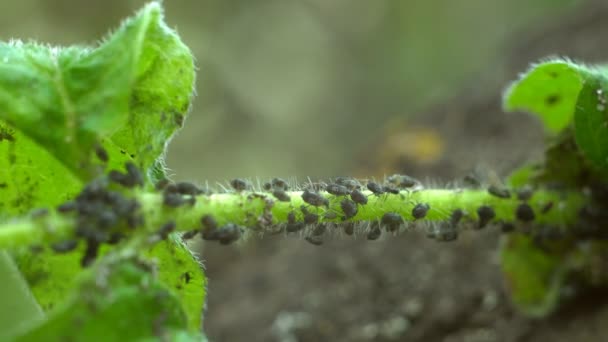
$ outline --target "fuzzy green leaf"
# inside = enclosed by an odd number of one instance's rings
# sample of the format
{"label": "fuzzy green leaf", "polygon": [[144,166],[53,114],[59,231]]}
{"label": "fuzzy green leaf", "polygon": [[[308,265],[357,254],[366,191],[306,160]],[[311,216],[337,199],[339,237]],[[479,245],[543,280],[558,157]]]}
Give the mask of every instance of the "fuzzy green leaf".
{"label": "fuzzy green leaf", "polygon": [[591,77],[587,79],[579,95],[574,118],[574,132],[576,143],[583,152],[586,158],[594,164],[599,169],[608,169],[608,93],[608,79],[598,72]]}
{"label": "fuzzy green leaf", "polygon": [[168,291],[158,280],[151,266],[142,261],[132,257],[125,258],[112,255],[92,269],[88,270],[79,277],[77,291],[43,323],[20,336],[14,341],[114,341],[163,340],[185,328],[188,320],[180,305],[179,299]]}
{"label": "fuzzy green leaf", "polygon": [[578,95],[583,85],[585,75],[589,72],[586,68],[567,61],[558,60],[546,62],[535,65],[517,81],[506,90],[503,101],[503,106],[506,111],[526,111],[538,115],[548,132],[556,133],[568,126],[572,120]]}

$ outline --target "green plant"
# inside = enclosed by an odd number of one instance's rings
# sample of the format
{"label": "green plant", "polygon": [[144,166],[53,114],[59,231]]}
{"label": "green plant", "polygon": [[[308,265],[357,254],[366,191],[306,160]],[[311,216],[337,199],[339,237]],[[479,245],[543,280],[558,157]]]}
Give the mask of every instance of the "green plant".
{"label": "green plant", "polygon": [[3,284],[0,337],[4,340],[146,340],[150,339],[199,340],[206,281],[199,264],[182,240],[199,233],[205,239],[227,244],[244,236],[260,233],[304,232],[309,242],[322,245],[322,235],[327,228],[366,235],[369,240],[417,226],[439,241],[453,241],[462,230],[499,226],[507,233],[502,244],[502,264],[515,304],[527,314],[541,316],[553,311],[563,297],[565,285],[581,288],[604,284],[606,275],[602,271],[605,249],[603,225],[607,189],[604,182],[608,161],[605,88],[607,84],[602,68],[593,68],[562,60],[548,61],[535,66],[505,93],[505,109],[536,112],[546,127],[550,142],[543,163],[521,167],[509,177],[508,188],[495,184],[488,188],[475,186],[447,189],[424,189],[418,181],[398,175],[368,190],[355,191],[361,184],[353,178],[336,179],[329,187],[311,183],[290,191],[278,180],[260,190],[241,180],[232,181],[233,190],[214,193],[188,183],[167,182],[162,160],[168,140],[183,123],[190,105],[195,75],[191,52],[163,22],[161,5],[150,3],[95,49],[76,47],[61,49],[31,43],[11,42],[0,44],[0,241]]}

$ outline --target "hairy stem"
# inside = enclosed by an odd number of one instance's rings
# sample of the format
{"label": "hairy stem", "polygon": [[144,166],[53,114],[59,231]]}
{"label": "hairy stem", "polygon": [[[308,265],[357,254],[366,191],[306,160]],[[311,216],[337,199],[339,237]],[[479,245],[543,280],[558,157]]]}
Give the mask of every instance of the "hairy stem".
{"label": "hairy stem", "polygon": [[[138,200],[146,223],[144,229],[153,234],[160,226],[169,221],[175,221],[177,231],[185,231],[201,229],[201,216],[211,215],[219,225],[231,223],[246,227],[253,231],[266,232],[276,232],[278,227],[287,222],[289,213],[294,212],[298,221],[304,220],[301,207],[305,206],[307,211],[319,215],[319,222],[332,222],[338,224],[345,222],[363,223],[368,222],[380,222],[385,213],[397,213],[405,220],[401,228],[412,226],[412,222],[440,223],[449,221],[453,211],[457,209],[463,210],[464,216],[459,226],[466,227],[475,227],[479,219],[477,209],[481,206],[490,206],[496,214],[490,223],[507,222],[517,222],[516,210],[523,202],[512,196],[506,199],[494,196],[484,190],[470,189],[447,190],[443,189],[428,189],[413,192],[402,191],[398,194],[389,194],[375,195],[369,192],[364,192],[368,199],[368,203],[364,205],[358,204],[356,215],[346,220],[340,203],[349,196],[335,196],[322,192],[323,196],[329,200],[329,205],[316,207],[305,203],[299,191],[287,192],[291,200],[287,202],[278,201],[270,194],[262,192],[238,192],[196,196],[195,204],[185,204],[176,208],[164,205],[162,194],[151,192],[139,192],[134,195]],[[0,224],[0,248],[10,248],[47,243],[73,236],[75,220],[71,214],[63,214],[52,212],[45,217],[21,219]],[[576,222],[580,210],[586,202],[585,196],[577,192],[538,190],[526,202],[534,211],[533,224],[563,227]],[[426,202],[430,207],[424,218],[415,219],[411,210],[417,205]]]}

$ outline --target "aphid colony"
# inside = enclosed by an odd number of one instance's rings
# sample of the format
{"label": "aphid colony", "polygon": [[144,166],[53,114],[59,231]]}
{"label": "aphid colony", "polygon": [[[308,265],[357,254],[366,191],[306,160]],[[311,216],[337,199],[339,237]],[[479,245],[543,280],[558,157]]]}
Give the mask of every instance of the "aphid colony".
{"label": "aphid colony", "polygon": [[[405,199],[403,194],[414,192],[423,188],[419,181],[406,175],[392,175],[384,182],[368,181],[364,184],[355,178],[338,177],[328,182],[310,182],[295,187],[282,178],[274,178],[255,189],[250,181],[242,179],[234,179],[229,182],[230,187],[219,192],[242,194],[248,199],[262,199],[265,203],[263,213],[257,217],[257,227],[250,227],[252,231],[295,233],[303,234],[305,240],[314,245],[323,245],[323,237],[327,232],[340,231],[349,236],[362,231],[368,240],[378,240],[384,232],[395,233],[408,225],[402,216],[395,212],[387,212],[375,221],[356,221],[361,207],[368,205],[369,197],[374,196],[379,199],[388,196],[398,195]],[[60,254],[77,248],[79,238],[86,242],[85,254],[81,262],[84,267],[93,262],[102,243],[118,243],[129,231],[143,225],[143,216],[139,212],[140,203],[123,195],[119,188],[128,189],[145,185],[143,175],[133,163],[125,163],[125,173],[113,169],[104,177],[92,182],[72,201],[65,202],[57,208],[58,212],[76,216],[75,238],[53,243],[52,248]],[[458,232],[464,227],[481,229],[492,223],[501,223],[501,230],[506,233],[515,230],[515,224],[510,222],[496,222],[496,213],[491,205],[482,205],[472,214],[459,209],[453,210],[448,219],[432,223],[424,219],[432,209],[430,203],[408,203],[412,205],[410,226],[426,227],[428,236],[439,241],[452,241],[458,239]],[[196,205],[197,196],[213,194],[210,190],[188,182],[174,182],[164,179],[155,183],[155,189],[162,193],[162,204],[168,209]],[[246,229],[232,222],[220,226],[212,215],[204,215],[200,220],[200,226],[181,234],[184,241],[200,235],[203,240],[216,241],[224,245],[240,240]],[[514,219],[521,224],[527,224],[535,220],[535,210],[526,202],[533,196],[533,190],[526,188],[517,192],[517,197],[520,202],[514,213]],[[290,191],[301,191],[297,194],[304,204],[297,209],[292,206],[283,222],[277,224],[272,212],[275,202],[291,202],[295,193]],[[511,199],[511,194],[509,190],[494,183],[487,188],[489,194],[499,199]],[[170,219],[157,229],[156,236],[163,240],[176,229],[176,222]],[[105,163],[109,159],[106,151],[99,147],[95,151],[98,158]],[[540,210],[543,214],[549,211],[554,203],[548,202]],[[475,183],[474,188],[482,184],[473,177],[468,177]],[[42,211],[34,214],[38,217],[48,214]]]}

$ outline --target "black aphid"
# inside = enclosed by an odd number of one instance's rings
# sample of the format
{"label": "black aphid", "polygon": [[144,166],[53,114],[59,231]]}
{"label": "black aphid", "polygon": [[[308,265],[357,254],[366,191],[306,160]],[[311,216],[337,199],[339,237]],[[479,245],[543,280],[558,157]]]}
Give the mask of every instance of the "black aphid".
{"label": "black aphid", "polygon": [[349,194],[350,190],[346,187],[341,185],[335,184],[328,184],[326,188],[327,192],[333,195],[340,196],[344,196]]}
{"label": "black aphid", "polygon": [[334,181],[337,184],[345,187],[349,189],[350,190],[358,189],[362,186],[361,185],[356,179],[349,177],[336,177]]}
{"label": "black aphid", "polygon": [[348,222],[344,223],[344,232],[348,235],[353,235],[355,226],[356,225],[352,222]]}
{"label": "black aphid", "polygon": [[78,243],[77,240],[69,239],[70,240],[65,240],[57,242],[51,244],[51,248],[57,253],[66,253],[71,251],[75,249],[76,248]]}
{"label": "black aphid", "polygon": [[534,220],[535,219],[535,215],[534,211],[531,206],[525,203],[523,203],[518,205],[516,209],[516,217],[519,221],[526,222],[530,222]]}
{"label": "black aphid", "polygon": [[218,225],[216,220],[210,215],[203,215],[201,219],[201,223],[205,229],[209,230],[213,230],[217,229]]}
{"label": "black aphid", "polygon": [[404,221],[402,217],[398,214],[393,212],[389,212],[384,214],[381,220],[381,224],[386,227],[387,232],[388,231],[393,232],[399,229],[400,225],[404,223]]}
{"label": "black aphid", "polygon": [[144,184],[144,178],[141,172],[137,166],[134,163],[130,162],[126,162],[125,165],[127,172],[128,177],[129,177],[131,182],[133,185],[142,187]]}
{"label": "black aphid", "polygon": [[57,211],[62,212],[60,213],[65,213],[69,212],[74,211],[77,209],[77,203],[73,201],[68,201],[63,203],[57,207]]}
{"label": "black aphid", "polygon": [[554,204],[555,203],[551,201],[547,203],[546,203],[540,210],[542,214],[545,214],[551,210]]}
{"label": "black aphid", "polygon": [[354,189],[350,194],[350,198],[356,203],[362,205],[364,205],[368,203],[368,199],[366,195],[364,193],[357,189]]}
{"label": "black aphid", "polygon": [[262,184],[262,189],[266,191],[271,191],[272,189],[272,184],[270,182],[266,182]]}
{"label": "black aphid", "polygon": [[287,233],[293,233],[301,230],[305,228],[305,224],[302,222],[295,222],[293,223],[288,223],[285,229]]}
{"label": "black aphid", "polygon": [[100,244],[96,241],[91,241],[89,240],[86,247],[85,252],[81,260],[81,266],[83,267],[87,267],[91,265],[95,260],[97,257]]}
{"label": "black aphid", "polygon": [[170,233],[174,231],[176,227],[176,223],[173,221],[169,221],[161,226],[157,232],[161,239],[166,239]]}
{"label": "black aphid", "polygon": [[380,195],[384,193],[385,191],[383,186],[377,183],[371,181],[367,183],[367,189],[376,195]]}
{"label": "black aphid", "polygon": [[488,193],[496,197],[500,198],[507,199],[511,197],[511,193],[510,192],[507,188],[501,187],[494,185],[492,185],[487,188]]}
{"label": "black aphid", "polygon": [[435,232],[435,237],[434,235],[435,240],[442,242],[448,242],[452,241],[457,240],[458,236],[458,232],[455,226],[450,223],[452,222],[442,222],[439,226]]}
{"label": "black aphid", "polygon": [[288,182],[280,178],[273,178],[271,182],[273,188],[276,189],[283,190],[285,191],[289,189]]}
{"label": "black aphid", "polygon": [[179,182],[175,184],[176,189],[176,193],[177,192],[183,195],[189,195],[194,196],[199,195],[205,193],[205,191],[194,184],[189,182]]}
{"label": "black aphid", "polygon": [[188,202],[188,200],[178,193],[170,192],[165,191],[163,194],[163,203],[165,206],[174,207],[179,207],[183,205]]}
{"label": "black aphid", "polygon": [[238,240],[241,236],[242,232],[240,227],[234,224],[229,223],[222,227],[218,230],[216,230],[216,238],[221,244],[225,245],[230,244]]}
{"label": "black aphid", "polygon": [[318,193],[306,189],[302,194],[301,196],[304,201],[305,202],[311,205],[316,206],[323,206],[321,205],[328,206],[329,204],[329,200]]}
{"label": "black aphid", "polygon": [[289,195],[283,190],[279,189],[275,189],[272,194],[276,198],[280,201],[285,202],[289,202],[291,199]]}
{"label": "black aphid", "polygon": [[338,217],[337,213],[334,211],[326,211],[323,215],[324,218],[330,220],[332,220]]}
{"label": "black aphid", "polygon": [[356,203],[352,201],[347,199],[343,199],[340,203],[341,208],[344,214],[344,219],[349,219],[357,215],[358,209]]}
{"label": "black aphid", "polygon": [[400,194],[400,190],[397,188],[393,186],[389,185],[385,185],[383,188],[383,191],[387,193],[394,194]]}
{"label": "black aphid", "polygon": [[525,201],[529,200],[532,196],[534,192],[533,193],[533,189],[529,186],[525,186],[517,191],[517,196],[518,200]]}
{"label": "black aphid", "polygon": [[119,218],[113,210],[104,210],[99,213],[98,214],[97,221],[100,228],[107,228],[115,226],[118,222]]}
{"label": "black aphid", "polygon": [[479,222],[478,229],[484,228],[489,222],[495,218],[496,214],[493,208],[489,206],[483,205],[485,206],[480,206],[477,210],[477,214],[479,218]]}
{"label": "black aphid", "polygon": [[515,225],[512,223],[508,222],[504,222],[501,226],[501,232],[504,233],[509,233],[514,231],[515,229]]}
{"label": "black aphid", "polygon": [[318,215],[313,213],[307,212],[304,216],[304,223],[307,224],[314,224],[318,223],[319,219],[319,217]]}
{"label": "black aphid", "polygon": [[101,145],[97,145],[95,148],[95,152],[98,159],[104,163],[107,163],[109,159],[109,156],[107,152]]}
{"label": "black aphid", "polygon": [[452,213],[450,219],[450,223],[454,226],[458,225],[464,215],[464,211],[461,209],[455,209]]}
{"label": "black aphid", "polygon": [[182,240],[189,240],[196,236],[197,233],[198,235],[198,230],[190,230],[182,234]]}
{"label": "black aphid", "polygon": [[309,236],[305,238],[305,240],[314,245],[319,246],[323,244],[323,240],[321,236]]}
{"label": "black aphid", "polygon": [[313,236],[320,236],[324,234],[326,232],[327,228],[325,224],[318,224],[313,230],[311,234]]}
{"label": "black aphid", "polygon": [[392,184],[399,188],[404,189],[406,189],[411,188],[421,183],[419,181],[411,177],[406,175],[395,174],[389,177],[388,176],[387,181]]}
{"label": "black aphid", "polygon": [[431,206],[427,203],[419,203],[413,208],[411,213],[415,220],[416,219],[421,219],[425,217]]}
{"label": "black aphid", "polygon": [[249,182],[243,179],[237,178],[230,181],[230,186],[231,184],[232,188],[238,192],[244,191],[250,188],[250,186]]}
{"label": "black aphid", "polygon": [[367,239],[370,240],[377,240],[381,235],[381,230],[379,225],[377,224],[372,224],[371,228],[367,235]]}

